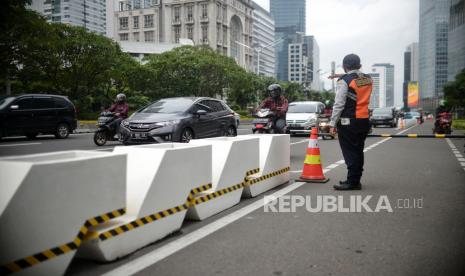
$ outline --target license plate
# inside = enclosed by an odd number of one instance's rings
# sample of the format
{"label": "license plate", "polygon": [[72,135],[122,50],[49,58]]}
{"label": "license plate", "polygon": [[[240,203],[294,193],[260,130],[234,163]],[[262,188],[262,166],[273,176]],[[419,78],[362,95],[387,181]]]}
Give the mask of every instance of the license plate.
{"label": "license plate", "polygon": [[264,124],[268,123],[268,119],[256,119],[252,122],[256,124],[258,123],[263,124]]}
{"label": "license plate", "polygon": [[132,133],[131,136],[132,138],[137,139],[144,139],[148,137],[148,134],[146,133]]}

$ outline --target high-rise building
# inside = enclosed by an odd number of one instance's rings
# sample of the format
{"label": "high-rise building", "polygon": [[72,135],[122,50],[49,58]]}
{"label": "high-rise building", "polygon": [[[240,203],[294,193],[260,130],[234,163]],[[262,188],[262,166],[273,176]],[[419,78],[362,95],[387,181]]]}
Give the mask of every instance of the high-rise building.
{"label": "high-rise building", "polygon": [[419,66],[418,61],[418,43],[413,43],[409,45],[404,53],[404,71],[403,94],[403,106],[406,108],[408,105],[408,83],[414,81],[418,81],[418,70]]}
{"label": "high-rise building", "polygon": [[450,0],[420,0],[419,45],[419,79],[421,106],[426,110],[433,110],[438,105],[439,99],[443,97],[443,85],[447,82],[448,70],[448,34],[449,30],[448,25]]}
{"label": "high-rise building", "polygon": [[304,54],[306,54],[308,58],[307,73],[307,79],[310,86],[312,90],[320,91],[321,89],[320,72],[320,53],[319,46],[314,36],[304,36]]}
{"label": "high-rise building", "polygon": [[454,80],[456,75],[462,70],[465,69],[465,0],[450,0],[449,19],[448,46],[448,80],[450,81]]}
{"label": "high-rise building", "polygon": [[369,73],[367,74],[370,75],[373,80],[373,86],[369,107],[372,108],[379,108],[386,107],[386,67],[373,67]]}
{"label": "high-rise building", "polygon": [[[119,4],[119,9],[115,14],[114,39],[118,41],[136,41],[151,43],[173,43],[178,44],[182,38],[192,40],[195,45],[207,45],[218,52],[233,58],[244,68],[251,70],[252,66],[253,51],[249,48],[252,44],[252,17],[253,9],[251,0],[219,1],[189,0],[121,0]],[[249,46],[245,47],[240,44]]]}
{"label": "high-rise building", "polygon": [[288,69],[288,80],[291,82],[296,82],[314,90],[320,90],[319,67],[319,47],[314,37],[315,36],[305,36],[298,39],[298,43],[290,43],[288,47],[288,54],[289,58]]}
{"label": "high-rise building", "polygon": [[384,70],[385,74],[385,90],[384,99],[380,98],[380,103],[383,104],[381,107],[390,107],[394,106],[395,100],[395,96],[394,75],[395,71],[394,69],[394,65],[387,63],[379,63],[374,65],[371,67],[377,71],[379,71]]}
{"label": "high-rise building", "polygon": [[33,0],[29,8],[38,12],[45,16],[48,22],[68,24],[75,26],[80,26],[92,32],[95,32],[101,34],[106,34],[106,0],[70,0],[64,1],[54,0]]}
{"label": "high-rise building", "polygon": [[[256,52],[254,56],[253,63],[256,72],[263,76],[276,77],[275,67],[276,59],[274,43],[275,33],[275,23],[270,13],[259,5],[253,2],[253,26],[252,45],[255,49],[259,49],[260,53]],[[258,63],[260,63],[260,67],[258,70]]]}
{"label": "high-rise building", "polygon": [[275,21],[275,39],[277,40],[283,38],[283,42],[276,45],[277,63],[277,79],[284,81],[288,81],[289,73],[288,67],[289,61],[289,43],[295,43],[295,39],[296,33],[305,34],[306,30],[306,0],[270,0],[270,11]]}

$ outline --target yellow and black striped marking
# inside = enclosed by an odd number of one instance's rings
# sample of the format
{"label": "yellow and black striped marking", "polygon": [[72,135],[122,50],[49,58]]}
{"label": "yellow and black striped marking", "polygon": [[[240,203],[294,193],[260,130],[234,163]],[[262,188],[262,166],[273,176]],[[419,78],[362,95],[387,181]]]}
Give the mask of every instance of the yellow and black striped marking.
{"label": "yellow and black striped marking", "polygon": [[246,185],[250,185],[250,186],[260,182],[268,179],[285,173],[290,171],[290,167],[289,167],[276,171],[269,174],[264,175],[260,177],[248,180]]}
{"label": "yellow and black striped marking", "polygon": [[27,257],[22,259],[17,260],[7,264],[0,266],[0,275],[5,275],[23,270],[24,269],[46,261],[67,253],[77,249],[80,245],[82,241],[85,237],[89,230],[89,227],[98,225],[102,223],[110,220],[116,217],[122,216],[127,211],[123,208],[87,220],[80,230],[75,239],[71,242],[49,249]]}
{"label": "yellow and black striped marking", "polygon": [[[210,183],[194,189],[189,193],[188,198],[184,204],[149,215],[142,218],[137,219],[133,221],[102,233],[98,235],[98,239],[102,241],[115,237],[121,234],[132,230],[161,219],[166,217],[180,212],[186,210],[195,203],[195,196],[200,193],[212,188],[212,184]],[[92,232],[85,240],[96,237]]]}
{"label": "yellow and black striped marking", "polygon": [[200,197],[195,198],[195,200],[194,205],[206,202],[218,197],[222,196],[245,187],[247,182],[247,178],[252,175],[257,173],[261,170],[257,169],[250,170],[246,172],[246,176],[244,179],[244,181],[238,184],[223,189]]}

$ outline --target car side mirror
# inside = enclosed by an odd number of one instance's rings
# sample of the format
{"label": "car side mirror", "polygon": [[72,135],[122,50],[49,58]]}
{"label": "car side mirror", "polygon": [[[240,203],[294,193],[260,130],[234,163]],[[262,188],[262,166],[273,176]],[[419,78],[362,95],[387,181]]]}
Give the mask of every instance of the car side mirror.
{"label": "car side mirror", "polygon": [[11,105],[10,108],[11,110],[15,110],[19,109],[19,106],[17,105]]}
{"label": "car side mirror", "polygon": [[203,110],[199,110],[194,113],[199,116],[206,115],[207,113],[207,111]]}

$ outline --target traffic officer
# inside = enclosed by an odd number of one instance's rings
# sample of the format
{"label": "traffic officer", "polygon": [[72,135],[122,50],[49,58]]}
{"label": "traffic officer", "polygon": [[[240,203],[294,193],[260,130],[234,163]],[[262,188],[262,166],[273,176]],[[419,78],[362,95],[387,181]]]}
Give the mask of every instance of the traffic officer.
{"label": "traffic officer", "polygon": [[331,128],[330,132],[334,134],[338,133],[339,141],[348,172],[346,181],[340,181],[339,184],[334,185],[334,189],[339,190],[361,190],[361,185],[360,180],[362,176],[364,161],[364,144],[370,128],[369,111],[368,107],[372,91],[373,82],[370,76],[360,72],[361,64],[359,56],[353,54],[349,54],[343,58],[343,67],[345,74],[338,78],[336,95],[330,124]]}

